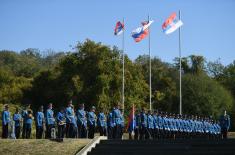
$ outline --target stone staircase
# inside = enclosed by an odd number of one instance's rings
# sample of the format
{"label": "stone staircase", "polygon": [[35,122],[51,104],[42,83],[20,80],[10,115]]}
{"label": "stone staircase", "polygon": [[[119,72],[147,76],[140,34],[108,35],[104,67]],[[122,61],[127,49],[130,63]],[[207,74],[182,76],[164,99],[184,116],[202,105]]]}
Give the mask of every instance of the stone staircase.
{"label": "stone staircase", "polygon": [[194,139],[185,139],[171,140],[167,139],[169,140],[141,140],[143,141],[137,140],[101,140],[99,144],[89,152],[88,151],[88,155],[235,155],[235,139],[221,140],[216,140]]}

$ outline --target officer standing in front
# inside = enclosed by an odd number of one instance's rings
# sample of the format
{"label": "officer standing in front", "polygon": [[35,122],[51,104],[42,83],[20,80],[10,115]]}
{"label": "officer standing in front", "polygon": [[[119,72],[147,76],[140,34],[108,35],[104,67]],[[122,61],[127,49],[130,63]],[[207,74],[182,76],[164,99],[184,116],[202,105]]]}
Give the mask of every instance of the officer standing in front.
{"label": "officer standing in front", "polygon": [[227,134],[230,127],[230,119],[229,115],[227,115],[226,109],[224,112],[224,115],[221,116],[219,122],[220,128],[221,126],[221,131],[222,139],[227,139]]}
{"label": "officer standing in front", "polygon": [[2,113],[2,138],[8,138],[8,126],[10,122],[10,113],[8,109],[9,109],[9,106],[6,104],[4,107],[4,109]]}

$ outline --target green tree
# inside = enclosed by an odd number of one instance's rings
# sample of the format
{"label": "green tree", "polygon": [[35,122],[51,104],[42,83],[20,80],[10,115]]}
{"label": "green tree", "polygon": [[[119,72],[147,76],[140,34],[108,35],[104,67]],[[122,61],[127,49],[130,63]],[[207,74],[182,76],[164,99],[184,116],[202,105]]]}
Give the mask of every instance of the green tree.
{"label": "green tree", "polygon": [[200,115],[210,115],[218,117],[224,109],[229,109],[231,110],[233,102],[233,99],[230,93],[222,86],[217,82],[211,79],[206,75],[201,74],[196,76],[192,74],[185,74],[182,79],[183,83],[182,87],[183,93],[183,111],[184,113]]}

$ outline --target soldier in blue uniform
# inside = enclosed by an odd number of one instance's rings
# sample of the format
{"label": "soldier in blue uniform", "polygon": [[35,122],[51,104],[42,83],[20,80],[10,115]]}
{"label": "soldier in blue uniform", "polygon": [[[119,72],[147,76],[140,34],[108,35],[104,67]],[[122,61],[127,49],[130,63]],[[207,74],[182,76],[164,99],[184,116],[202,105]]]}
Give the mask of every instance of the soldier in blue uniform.
{"label": "soldier in blue uniform", "polygon": [[158,137],[159,128],[159,124],[157,115],[157,111],[154,111],[153,116],[153,123],[154,127],[153,132],[153,139],[157,139]]}
{"label": "soldier in blue uniform", "polygon": [[87,124],[86,111],[84,109],[84,104],[80,104],[76,114],[77,118],[78,133],[78,137],[81,138],[86,138],[87,136]]}
{"label": "soldier in blue uniform", "polygon": [[24,139],[26,135],[26,121],[28,114],[28,110],[26,110],[31,108],[31,107],[30,103],[29,105],[25,106],[23,112],[22,110],[22,115],[21,113],[23,120],[23,124],[22,135],[23,140]]}
{"label": "soldier in blue uniform", "polygon": [[19,114],[19,110],[17,107],[16,110],[13,116],[13,120],[15,123],[15,135],[16,139],[19,139],[20,135],[21,121],[22,118],[20,112]]}
{"label": "soldier in blue uniform", "polygon": [[9,109],[9,106],[6,104],[4,107],[4,109],[2,113],[2,138],[8,138],[8,126],[10,122],[10,113],[8,109]]}
{"label": "soldier in blue uniform", "polygon": [[107,128],[108,132],[107,130],[108,134],[108,139],[112,139],[113,137],[113,130],[114,126],[113,123],[112,112],[110,112],[109,114],[108,112],[107,119]]}
{"label": "soldier in blue uniform", "polygon": [[149,109],[147,116],[147,128],[146,132],[147,130],[146,139],[152,139],[153,137],[154,122],[154,120],[151,112]]}
{"label": "soldier in blue uniform", "polygon": [[73,108],[72,101],[70,101],[69,100],[68,105],[65,111],[66,123],[66,137],[69,138],[74,138],[76,137],[76,133],[75,131],[77,126],[75,118],[74,110]]}
{"label": "soldier in blue uniform", "polygon": [[136,110],[135,121],[134,135],[134,139],[137,140],[139,139],[140,131],[141,121],[140,117],[140,113],[137,111]]}
{"label": "soldier in blue uniform", "polygon": [[101,110],[97,117],[97,126],[100,133],[100,136],[106,136],[106,116],[105,115]]}
{"label": "soldier in blue uniform", "polygon": [[32,124],[34,117],[33,116],[33,112],[30,105],[29,104],[27,111],[27,115],[25,117],[25,127],[26,133],[25,138],[28,139],[31,137]]}
{"label": "soldier in blue uniform", "polygon": [[168,115],[166,111],[164,115],[163,113],[162,121],[163,119],[163,129],[164,133],[163,136],[164,138],[168,138],[169,134],[168,120],[168,116],[166,115]]}
{"label": "soldier in blue uniform", "polygon": [[58,130],[58,137],[59,139],[64,138],[65,129],[66,125],[65,110],[63,106],[57,114],[57,118],[56,116],[57,120]]}
{"label": "soldier in blue uniform", "polygon": [[52,109],[52,105],[53,107],[52,103],[49,103],[48,108],[46,112],[46,138],[52,138],[51,136],[52,128],[55,128],[55,124],[54,111]]}
{"label": "soldier in blue uniform", "polygon": [[36,137],[37,139],[41,139],[43,134],[43,128],[45,121],[44,119],[43,106],[41,106],[36,114],[36,122],[35,120],[36,124]]}
{"label": "soldier in blue uniform", "polygon": [[94,137],[95,130],[96,124],[96,118],[95,109],[96,109],[93,105],[91,109],[89,113],[88,111],[87,118],[88,132],[88,138],[93,139]]}
{"label": "soldier in blue uniform", "polygon": [[159,125],[158,134],[158,138],[161,139],[162,139],[164,134],[164,130],[163,127],[164,127],[163,122],[163,113],[161,112],[160,111],[157,117],[158,119],[158,127]]}
{"label": "soldier in blue uniform", "polygon": [[221,128],[221,131],[222,139],[227,139],[227,134],[230,127],[230,119],[229,115],[227,115],[226,109],[224,112],[224,115],[220,116],[219,122],[221,122],[219,124]]}
{"label": "soldier in blue uniform", "polygon": [[147,134],[146,129],[147,131],[147,117],[145,113],[145,109],[143,107],[142,110],[140,114],[140,123],[141,121],[140,128],[140,140],[143,140],[144,139],[146,134]]}
{"label": "soldier in blue uniform", "polygon": [[119,109],[119,105],[117,104],[112,112],[113,126],[114,124],[113,137],[115,139],[121,139],[121,113]]}

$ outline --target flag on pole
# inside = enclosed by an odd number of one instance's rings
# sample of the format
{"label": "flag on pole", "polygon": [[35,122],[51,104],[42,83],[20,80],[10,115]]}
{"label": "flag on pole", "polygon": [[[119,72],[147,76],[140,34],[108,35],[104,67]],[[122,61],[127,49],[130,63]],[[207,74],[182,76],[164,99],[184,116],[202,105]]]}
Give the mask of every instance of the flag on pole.
{"label": "flag on pole", "polygon": [[124,23],[121,23],[119,20],[116,24],[114,31],[114,35],[119,35],[123,33],[124,27]]}
{"label": "flag on pole", "polygon": [[163,31],[165,34],[169,34],[173,32],[183,25],[183,22],[181,20],[177,20],[176,17],[176,13],[172,13],[168,19],[163,23],[162,27]]}
{"label": "flag on pole", "polygon": [[134,104],[133,104],[131,112],[128,119],[128,132],[134,134],[134,130],[136,125],[135,118],[135,109]]}
{"label": "flag on pole", "polygon": [[153,20],[149,20],[151,21],[146,21],[141,23],[142,25],[142,27],[139,27],[132,31],[132,36],[135,41],[135,42],[139,42],[145,38],[148,34],[149,33],[148,29],[149,27],[153,22]]}

